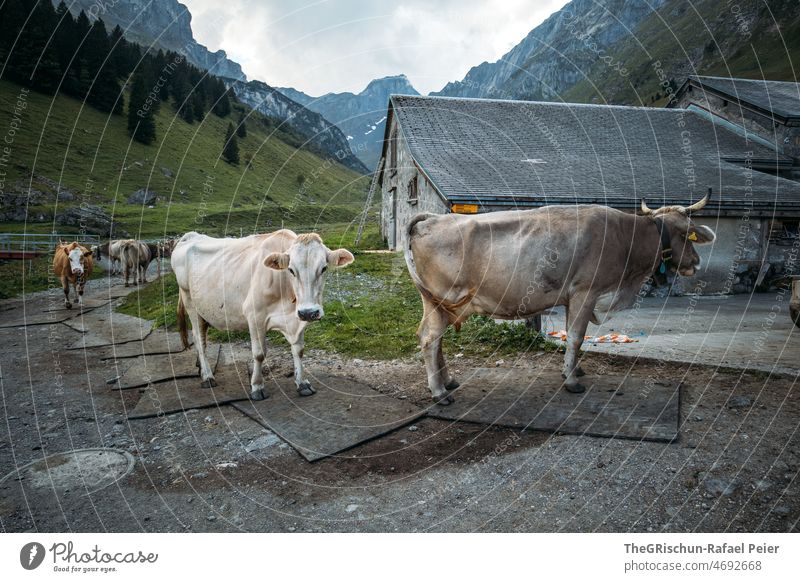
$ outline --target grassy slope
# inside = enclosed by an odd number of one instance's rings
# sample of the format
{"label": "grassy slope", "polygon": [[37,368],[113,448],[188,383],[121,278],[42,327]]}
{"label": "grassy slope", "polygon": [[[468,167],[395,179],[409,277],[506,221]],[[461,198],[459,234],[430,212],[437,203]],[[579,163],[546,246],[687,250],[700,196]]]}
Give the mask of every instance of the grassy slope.
{"label": "grassy slope", "polygon": [[[129,140],[125,117],[105,115],[68,97],[51,97],[31,92],[12,149],[7,190],[28,171],[57,181],[77,194],[75,201],[41,209],[50,214],[63,210],[65,204],[91,203],[101,205],[133,235],[144,238],[195,230],[216,234],[262,231],[286,225],[303,230],[320,223],[348,223],[361,209],[369,179],[293,145],[297,136],[277,132],[258,119],[248,122],[248,136],[239,142],[242,164],[236,168],[218,159],[228,122],[238,118],[238,110],[223,120],[211,114],[202,123],[188,124],[176,117],[173,106],[163,103],[157,118],[158,143],[147,146]],[[19,86],[0,80],[0,129],[9,127]],[[142,186],[155,190],[161,198],[154,209],[126,204],[125,199]],[[2,231],[49,231],[52,224],[27,225],[0,225]],[[252,167],[246,171],[244,161],[252,155]],[[299,187],[298,176],[305,177],[305,189]],[[213,192],[204,192],[204,183],[211,184]],[[166,168],[174,175],[169,178],[161,168]]]}
{"label": "grassy slope", "polygon": [[[660,61],[667,77],[683,78],[688,74],[698,74],[784,80],[796,80],[800,54],[800,15],[796,0],[771,0],[768,7],[764,2],[750,3],[732,3],[704,0],[690,3],[679,0],[670,0],[655,14],[644,21],[631,37],[620,42],[610,54],[630,71],[630,75],[623,77],[600,62],[588,72],[587,79],[577,84],[562,96],[567,101],[649,105],[656,92],[664,93],[653,67],[653,61]],[[749,31],[742,28],[735,11],[741,10],[748,18]],[[652,104],[663,106],[663,99]]]}
{"label": "grassy slope", "polygon": [[[325,291],[325,319],[309,326],[306,333],[307,346],[361,358],[393,359],[413,355],[417,350],[416,330],[422,315],[421,300],[408,275],[402,254],[389,253],[377,254],[357,253],[355,263],[344,269],[331,272],[327,279]],[[520,325],[497,324],[486,318],[472,317],[457,334],[451,327],[445,335],[445,350],[452,355],[456,353],[492,358],[530,350],[553,349],[555,345]],[[127,298],[120,312],[153,320],[157,325],[175,327],[178,288],[173,275],[167,275]],[[247,338],[247,332],[229,333],[212,330],[209,337],[216,341]],[[270,332],[270,341],[285,342],[279,334]]]}

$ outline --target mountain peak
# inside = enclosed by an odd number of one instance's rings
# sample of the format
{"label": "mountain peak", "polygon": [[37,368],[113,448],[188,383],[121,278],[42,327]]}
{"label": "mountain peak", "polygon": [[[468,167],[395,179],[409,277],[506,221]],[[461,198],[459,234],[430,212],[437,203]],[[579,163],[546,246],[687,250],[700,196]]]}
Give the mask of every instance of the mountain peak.
{"label": "mountain peak", "polygon": [[415,95],[420,95],[414,87],[413,87],[405,74],[399,74],[376,79],[372,80],[363,91],[359,95],[361,96],[398,94]]}

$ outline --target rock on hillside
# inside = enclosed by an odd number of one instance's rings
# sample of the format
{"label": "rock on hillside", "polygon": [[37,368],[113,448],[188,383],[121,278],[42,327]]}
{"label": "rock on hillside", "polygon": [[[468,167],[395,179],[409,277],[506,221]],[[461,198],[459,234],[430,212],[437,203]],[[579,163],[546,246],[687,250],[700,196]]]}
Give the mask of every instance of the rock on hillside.
{"label": "rock on hillside", "polygon": [[358,94],[348,93],[329,93],[320,97],[313,97],[291,88],[278,88],[279,91],[308,108],[321,114],[329,121],[337,125],[346,135],[351,148],[363,163],[371,170],[376,166],[381,152],[386,119],[386,113],[389,96],[393,94],[412,95],[420,95],[404,75],[396,75],[371,81],[365,89]]}
{"label": "rock on hillside", "polygon": [[331,123],[318,113],[288,97],[276,89],[260,81],[252,81],[248,83],[227,79],[226,84],[231,87],[239,100],[250,107],[265,115],[285,122],[289,127],[306,138],[311,146],[325,157],[333,158],[350,169],[363,173],[368,171],[364,165],[353,153],[347,139],[340,129]]}
{"label": "rock on hillside", "polygon": [[[188,61],[195,65],[216,75],[243,80],[247,80],[239,64],[227,58],[225,51],[212,52],[194,39],[191,27],[191,14],[186,6],[175,0],[118,0],[102,2],[95,0],[69,0],[65,2],[75,16],[83,10],[92,21],[101,17],[109,30],[118,25],[124,30],[126,39],[136,42],[145,47],[153,46],[178,52],[185,52]],[[54,5],[58,5],[61,0],[54,0]]]}

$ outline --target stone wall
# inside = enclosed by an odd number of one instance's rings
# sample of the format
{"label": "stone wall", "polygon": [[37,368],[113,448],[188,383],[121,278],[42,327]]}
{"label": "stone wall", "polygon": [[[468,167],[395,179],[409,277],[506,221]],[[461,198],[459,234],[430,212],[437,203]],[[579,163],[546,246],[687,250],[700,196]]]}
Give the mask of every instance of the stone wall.
{"label": "stone wall", "polygon": [[[402,249],[405,243],[405,231],[408,221],[415,215],[422,212],[441,214],[448,212],[449,208],[426,178],[416,167],[401,131],[398,131],[396,142],[397,152],[397,162],[396,171],[391,171],[389,159],[391,152],[387,148],[387,160],[382,184],[381,231],[388,248],[394,250]],[[409,201],[408,185],[415,177],[417,178],[418,195],[416,205]]]}
{"label": "stone wall", "polygon": [[772,143],[777,143],[784,154],[796,159],[800,159],[800,126],[775,123],[771,116],[766,115],[750,110],[696,87],[688,87],[680,97],[677,106],[681,108],[688,108],[689,105],[694,104],[707,110],[730,122],[743,127]]}

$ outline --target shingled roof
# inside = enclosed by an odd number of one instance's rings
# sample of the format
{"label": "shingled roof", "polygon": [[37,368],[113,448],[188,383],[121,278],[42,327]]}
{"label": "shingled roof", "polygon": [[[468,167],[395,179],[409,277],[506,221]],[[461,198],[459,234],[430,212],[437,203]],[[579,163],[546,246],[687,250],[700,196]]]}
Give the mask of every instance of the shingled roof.
{"label": "shingled roof", "polygon": [[559,203],[598,203],[620,208],[635,208],[644,197],[652,207],[662,204],[688,204],[704,195],[709,187],[713,188],[715,199],[706,212],[738,214],[751,211],[770,215],[776,212],[800,216],[800,184],[747,167],[790,167],[791,160],[772,149],[717,126],[689,110],[558,103],[410,96],[391,96],[389,106],[389,122],[395,115],[416,164],[443,198],[452,203],[479,203],[486,207],[528,207]]}
{"label": "shingled roof", "polygon": [[780,118],[785,121],[792,120],[800,120],[800,84],[791,82],[741,79],[737,78],[702,76],[690,76],[687,80],[687,84],[721,95],[733,103],[745,104]]}

